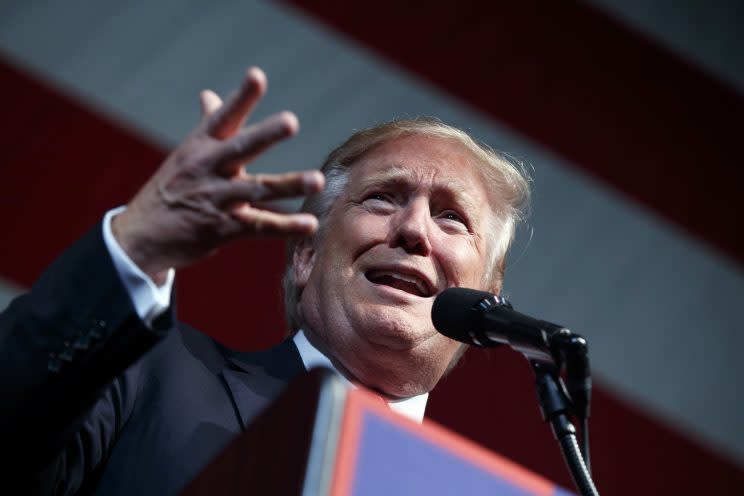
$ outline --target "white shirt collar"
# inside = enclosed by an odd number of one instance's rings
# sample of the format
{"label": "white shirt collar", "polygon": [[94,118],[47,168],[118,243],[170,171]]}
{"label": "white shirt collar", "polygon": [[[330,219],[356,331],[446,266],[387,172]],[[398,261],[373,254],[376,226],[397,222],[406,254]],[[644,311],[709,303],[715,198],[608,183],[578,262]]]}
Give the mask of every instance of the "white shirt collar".
{"label": "white shirt collar", "polygon": [[[345,384],[351,387],[356,387],[337,370],[329,358],[324,355],[316,348],[310,342],[305,335],[303,330],[299,330],[292,338],[297,347],[305,367],[308,370],[314,367],[322,366],[334,370]],[[428,392],[423,394],[404,399],[394,400],[387,400],[391,409],[419,423],[422,422],[428,398]]]}

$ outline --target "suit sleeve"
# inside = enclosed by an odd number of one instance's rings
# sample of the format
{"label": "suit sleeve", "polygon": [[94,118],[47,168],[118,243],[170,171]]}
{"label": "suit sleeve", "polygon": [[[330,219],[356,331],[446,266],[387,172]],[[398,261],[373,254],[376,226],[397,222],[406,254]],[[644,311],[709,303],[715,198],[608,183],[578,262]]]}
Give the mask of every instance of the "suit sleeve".
{"label": "suit sleeve", "polygon": [[137,315],[104,245],[100,223],[57,259],[42,275],[28,293],[14,300],[0,316],[0,437],[0,468],[16,480],[37,481],[41,492],[67,493],[80,487],[105,457],[120,427],[131,412],[139,382],[137,360],[161,339],[173,325],[172,310],[160,317],[151,328],[144,325]]}

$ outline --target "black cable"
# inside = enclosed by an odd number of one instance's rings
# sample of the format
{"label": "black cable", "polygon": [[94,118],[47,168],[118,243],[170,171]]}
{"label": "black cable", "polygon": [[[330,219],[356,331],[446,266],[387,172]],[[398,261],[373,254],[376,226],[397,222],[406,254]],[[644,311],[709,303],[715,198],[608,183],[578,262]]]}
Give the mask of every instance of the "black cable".
{"label": "black cable", "polygon": [[580,420],[581,438],[581,451],[586,468],[589,474],[591,474],[590,448],[589,435],[589,418],[584,418]]}
{"label": "black cable", "polygon": [[566,462],[575,484],[582,496],[600,496],[590,476],[581,454],[575,435],[569,434],[560,437],[558,440]]}

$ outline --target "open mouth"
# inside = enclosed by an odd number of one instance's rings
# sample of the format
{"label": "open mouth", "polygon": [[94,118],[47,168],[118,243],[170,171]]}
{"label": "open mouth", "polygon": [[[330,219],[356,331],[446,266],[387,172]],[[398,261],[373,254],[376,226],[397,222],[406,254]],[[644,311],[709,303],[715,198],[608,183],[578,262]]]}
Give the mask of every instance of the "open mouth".
{"label": "open mouth", "polygon": [[433,292],[425,280],[412,274],[404,274],[399,272],[388,270],[371,270],[364,273],[365,277],[371,282],[375,284],[389,286],[416,296],[423,297],[427,297],[432,296]]}

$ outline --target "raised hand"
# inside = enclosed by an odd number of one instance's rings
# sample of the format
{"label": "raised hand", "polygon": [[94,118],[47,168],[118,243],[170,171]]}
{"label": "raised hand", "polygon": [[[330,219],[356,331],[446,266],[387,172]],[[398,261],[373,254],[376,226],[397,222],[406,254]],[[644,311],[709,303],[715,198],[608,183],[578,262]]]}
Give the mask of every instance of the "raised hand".
{"label": "raised hand", "polygon": [[266,207],[264,202],[314,193],[323,188],[324,178],[319,171],[296,172],[283,174],[248,174],[242,166],[276,143],[297,133],[299,126],[296,116],[289,112],[281,112],[243,129],[244,121],[266,91],[267,83],[265,75],[260,69],[250,68],[238,91],[223,104],[216,94],[208,90],[201,93],[202,118],[200,123],[170,155],[131,201],[126,210],[112,219],[112,230],[119,243],[132,260],[157,283],[162,281],[168,268],[178,268],[203,258],[227,242],[241,236],[302,236],[312,234],[317,228],[317,219],[309,214],[289,214],[276,212]]}

